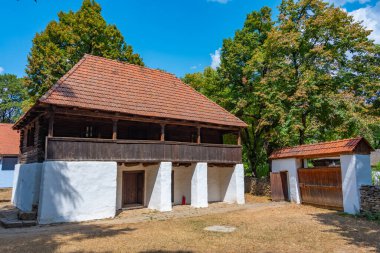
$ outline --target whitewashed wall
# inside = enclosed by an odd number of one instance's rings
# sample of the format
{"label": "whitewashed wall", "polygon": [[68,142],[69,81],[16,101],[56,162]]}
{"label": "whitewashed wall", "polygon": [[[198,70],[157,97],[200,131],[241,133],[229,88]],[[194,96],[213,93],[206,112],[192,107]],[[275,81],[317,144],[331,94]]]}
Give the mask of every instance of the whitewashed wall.
{"label": "whitewashed wall", "polygon": [[[227,170],[230,168],[220,167],[215,167],[217,166],[210,167],[209,165],[208,170],[207,176],[208,184],[208,202],[218,202],[223,201],[223,198],[224,197],[227,186],[222,187],[221,182],[221,171]],[[222,174],[227,177],[229,177],[227,173]],[[229,180],[224,180],[226,185],[228,181]],[[223,197],[222,196],[222,190],[223,192]]]}
{"label": "whitewashed wall", "polygon": [[244,169],[243,164],[237,164],[233,167],[227,167],[220,171],[221,187],[221,195],[224,202],[230,203],[245,204],[244,193]]}
{"label": "whitewashed wall", "polygon": [[2,167],[0,163],[0,188],[9,188],[13,186],[14,170],[2,170]]}
{"label": "whitewashed wall", "polygon": [[17,164],[15,167],[13,180],[12,199],[12,203],[18,208],[23,211],[27,212],[32,211],[33,205],[37,205],[39,201],[40,187],[41,175],[42,167],[42,163],[32,163],[30,164]]}
{"label": "whitewashed wall", "polygon": [[300,159],[290,158],[288,159],[280,159],[272,160],[272,172],[288,171],[288,191],[290,196],[290,200],[293,202],[300,204],[301,202],[299,186],[298,175],[297,170],[302,167],[302,162]]}
{"label": "whitewashed wall", "polygon": [[69,222],[82,221],[114,217],[116,213],[117,167],[116,162],[71,162],[49,161],[43,163],[41,180],[40,201],[38,213],[38,220],[40,224],[45,224],[63,222]]}
{"label": "whitewashed wall", "polygon": [[370,155],[356,155],[341,155],[340,159],[341,159],[342,185],[344,211],[348,213],[353,214],[360,212],[360,185],[371,185],[372,183],[370,161]]}
{"label": "whitewashed wall", "polygon": [[219,167],[217,166],[209,167],[207,176],[208,180],[208,202],[217,202],[221,201],[229,203],[245,204],[244,193],[244,168],[242,164],[238,164],[232,167]]}
{"label": "whitewashed wall", "polygon": [[187,167],[183,166],[173,167],[174,175],[174,204],[177,205],[182,204],[182,197],[185,196],[186,200],[186,204],[191,204],[191,181],[195,166],[195,164],[193,164]]}

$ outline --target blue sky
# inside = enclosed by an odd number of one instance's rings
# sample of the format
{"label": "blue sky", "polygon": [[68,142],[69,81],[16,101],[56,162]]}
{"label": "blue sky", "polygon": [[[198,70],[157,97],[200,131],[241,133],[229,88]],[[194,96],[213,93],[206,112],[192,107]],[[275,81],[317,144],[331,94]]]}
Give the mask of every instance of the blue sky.
{"label": "blue sky", "polygon": [[[241,28],[247,14],[266,5],[274,9],[279,5],[281,0],[142,0],[97,0],[103,9],[102,13],[107,22],[116,25],[120,29],[128,44],[132,45],[135,51],[142,56],[147,66],[166,70],[181,77],[186,73],[200,71],[207,66],[217,67],[219,58],[217,50],[221,47],[223,39],[233,36],[235,30]],[[20,77],[24,76],[28,53],[31,47],[31,42],[36,32],[42,31],[51,20],[56,20],[58,11],[78,10],[82,2],[81,0],[57,0],[53,1],[43,0],[2,0],[0,10],[0,22],[1,26],[0,41],[0,73],[12,73]],[[364,25],[375,31],[371,37],[380,44],[380,0],[329,0],[349,11],[357,20],[364,20]],[[275,9],[274,15],[278,14]]]}

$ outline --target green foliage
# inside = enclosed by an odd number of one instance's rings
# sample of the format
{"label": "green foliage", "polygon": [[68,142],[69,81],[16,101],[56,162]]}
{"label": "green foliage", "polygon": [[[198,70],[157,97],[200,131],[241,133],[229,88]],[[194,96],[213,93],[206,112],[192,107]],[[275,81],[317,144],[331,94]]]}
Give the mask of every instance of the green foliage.
{"label": "green foliage", "polygon": [[28,57],[28,63],[26,71],[27,77],[26,81],[29,93],[33,102],[46,92],[54,83],[74,66],[86,53],[136,64],[143,65],[143,62],[139,55],[134,53],[132,47],[126,43],[122,35],[115,25],[108,25],[101,14],[101,6],[92,0],[84,0],[82,5],[79,11],[75,12],[70,11],[66,13],[62,12],[58,13],[58,21],[51,21],[43,32],[37,33],[33,41],[33,45]]}
{"label": "green foliage", "polygon": [[364,218],[370,221],[374,221],[380,224],[380,212],[374,213],[366,212],[364,213],[359,215],[359,216]]}
{"label": "green foliage", "polygon": [[379,171],[380,173],[380,162],[378,162],[376,166],[375,166],[373,170],[375,171]]}
{"label": "green foliage", "polygon": [[13,123],[21,115],[23,102],[26,96],[27,92],[23,82],[23,79],[17,78],[17,76],[9,74],[2,74],[0,77],[0,123]]}
{"label": "green foliage", "polygon": [[237,31],[234,37],[224,40],[222,50],[220,67],[215,71],[186,75],[183,80],[245,121],[250,126],[243,132],[244,156],[247,165],[255,176],[269,171],[267,156],[276,148],[287,146],[352,137],[360,135],[365,136],[372,144],[379,145],[380,71],[380,48],[367,38],[370,32],[365,29],[343,10],[336,8],[320,0],[283,0],[279,8],[279,16],[275,22],[271,20],[271,9],[265,7],[248,15],[242,29]]}

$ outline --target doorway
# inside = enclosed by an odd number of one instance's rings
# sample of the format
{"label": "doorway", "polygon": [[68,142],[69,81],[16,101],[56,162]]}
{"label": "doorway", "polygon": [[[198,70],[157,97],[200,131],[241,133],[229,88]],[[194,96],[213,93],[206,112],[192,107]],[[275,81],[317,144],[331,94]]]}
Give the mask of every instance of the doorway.
{"label": "doorway", "polygon": [[288,172],[286,171],[283,171],[279,172],[274,172],[270,173],[271,189],[271,193],[272,201],[289,201],[288,186]]}
{"label": "doorway", "polygon": [[144,205],[144,171],[124,171],[123,173],[122,190],[122,204],[123,208],[129,208],[140,207]]}

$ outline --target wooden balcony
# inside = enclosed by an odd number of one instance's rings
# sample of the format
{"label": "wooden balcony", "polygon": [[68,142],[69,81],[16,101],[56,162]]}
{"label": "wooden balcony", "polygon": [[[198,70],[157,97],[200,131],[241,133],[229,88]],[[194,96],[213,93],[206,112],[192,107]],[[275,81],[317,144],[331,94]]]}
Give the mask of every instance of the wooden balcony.
{"label": "wooden balcony", "polygon": [[46,150],[45,155],[46,160],[81,161],[106,161],[129,162],[158,162],[162,161],[181,162],[202,162],[228,164],[242,163],[242,149],[240,145],[204,144],[164,141],[145,141],[98,139],[58,137],[46,137]]}

